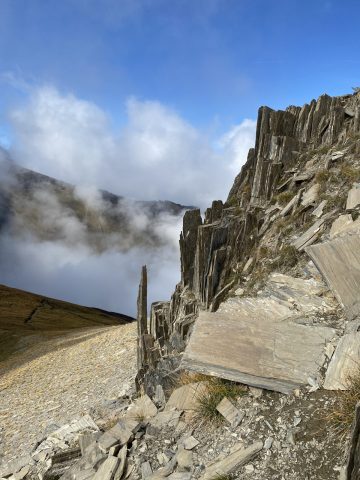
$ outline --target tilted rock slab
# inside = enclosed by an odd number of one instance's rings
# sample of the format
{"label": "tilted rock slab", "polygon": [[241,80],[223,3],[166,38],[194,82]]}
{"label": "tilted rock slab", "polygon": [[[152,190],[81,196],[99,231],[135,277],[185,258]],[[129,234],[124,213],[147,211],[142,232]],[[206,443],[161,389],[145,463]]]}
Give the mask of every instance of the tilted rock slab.
{"label": "tilted rock slab", "polygon": [[360,314],[360,235],[355,233],[333,238],[332,240],[317,244],[307,248],[306,251],[310,256],[341,304],[344,306],[348,318],[351,319]]}
{"label": "tilted rock slab", "polygon": [[238,469],[252,459],[255,455],[261,451],[263,447],[263,443],[259,441],[244,449],[243,447],[242,447],[234,452],[223,459],[214,463],[205,469],[205,473],[200,478],[200,480],[213,480],[217,478],[222,475],[226,475],[230,474]]}
{"label": "tilted rock slab", "polygon": [[[336,330],[325,326],[306,325],[305,314],[294,308],[292,302],[303,308],[303,312],[325,312],[329,308],[324,299],[311,293],[320,289],[308,281],[274,274],[274,286],[270,289],[272,297],[242,298],[233,298],[223,303],[216,313],[202,311],[197,319],[191,338],[183,356],[182,367],[188,369],[262,388],[288,393],[299,386],[308,384],[308,377],[317,378],[319,370],[325,361],[324,349],[327,343],[336,337]],[[288,286],[283,284],[288,278]]]}
{"label": "tilted rock slab", "polygon": [[324,388],[330,390],[346,390],[349,386],[349,381],[351,377],[357,374],[359,370],[360,358],[360,332],[353,332],[343,336],[340,340],[338,345],[328,367],[326,374],[324,385]]}

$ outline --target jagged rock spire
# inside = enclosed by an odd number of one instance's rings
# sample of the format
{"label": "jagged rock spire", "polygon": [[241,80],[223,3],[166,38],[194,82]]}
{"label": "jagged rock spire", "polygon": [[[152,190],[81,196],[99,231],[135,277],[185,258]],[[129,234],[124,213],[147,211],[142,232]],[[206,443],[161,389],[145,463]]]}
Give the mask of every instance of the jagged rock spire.
{"label": "jagged rock spire", "polygon": [[139,286],[137,302],[137,317],[138,337],[137,354],[138,370],[143,366],[143,359],[144,355],[142,350],[142,341],[143,335],[148,334],[147,325],[147,268],[145,264],[141,270],[141,276]]}
{"label": "jagged rock spire", "polygon": [[137,304],[137,310],[138,332],[139,335],[146,334],[148,333],[147,324],[147,269],[146,265],[142,266],[141,275],[139,286]]}

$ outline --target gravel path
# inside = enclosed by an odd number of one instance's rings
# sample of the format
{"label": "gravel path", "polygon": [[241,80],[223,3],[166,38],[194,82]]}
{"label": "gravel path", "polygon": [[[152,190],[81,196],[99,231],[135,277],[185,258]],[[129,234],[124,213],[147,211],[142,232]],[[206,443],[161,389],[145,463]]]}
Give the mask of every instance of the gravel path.
{"label": "gravel path", "polygon": [[45,428],[52,423],[63,424],[87,412],[92,408],[102,404],[108,399],[113,399],[118,397],[125,384],[131,384],[136,373],[136,322],[119,326],[81,329],[41,343],[20,354],[0,364],[0,463],[20,456],[28,452],[43,435]]}

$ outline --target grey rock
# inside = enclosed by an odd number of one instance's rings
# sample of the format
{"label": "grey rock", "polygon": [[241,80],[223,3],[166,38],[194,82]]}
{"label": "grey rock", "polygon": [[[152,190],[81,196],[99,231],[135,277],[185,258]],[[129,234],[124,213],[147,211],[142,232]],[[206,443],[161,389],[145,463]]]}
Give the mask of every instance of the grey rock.
{"label": "grey rock", "polygon": [[197,382],[185,385],[178,388],[173,391],[166,405],[167,410],[174,408],[178,410],[196,410],[198,404],[198,400],[201,396],[205,394],[207,390],[207,386],[206,382]]}
{"label": "grey rock", "polygon": [[101,433],[97,432],[87,432],[79,435],[79,445],[81,452],[82,456],[84,453],[88,446],[90,445],[98,439],[101,435]]}
{"label": "grey rock", "polygon": [[270,450],[272,446],[273,442],[273,438],[271,437],[267,437],[264,443],[264,447],[262,447],[266,450]]}
{"label": "grey rock", "polygon": [[307,247],[311,245],[318,239],[320,235],[323,231],[323,225],[326,218],[321,218],[315,222],[311,227],[292,243],[299,251],[303,251]]}
{"label": "grey rock", "polygon": [[17,459],[10,462],[6,465],[1,466],[0,469],[0,477],[7,477],[11,475],[12,474],[18,473],[23,467],[34,464],[34,461],[29,454],[24,456],[20,457]]}
{"label": "grey rock", "polygon": [[313,210],[312,215],[318,218],[320,218],[323,214],[324,209],[327,204],[327,200],[322,200],[319,205]]}
{"label": "grey rock", "polygon": [[191,435],[189,436],[187,436],[182,439],[181,438],[181,443],[186,450],[191,450],[195,448],[195,447],[199,445],[199,441]]}
{"label": "grey rock", "polygon": [[[193,332],[182,359],[183,368],[193,370],[246,384],[252,386],[289,393],[299,385],[306,385],[309,376],[317,376],[321,365],[325,362],[324,345],[337,335],[333,328],[301,324],[299,320],[299,312],[294,310],[290,304],[272,298],[262,297],[245,299],[236,297],[223,303],[216,313],[204,312],[200,313]],[[299,305],[303,300],[305,311],[323,310],[323,299],[309,295],[304,301],[300,290],[299,295]],[[300,280],[301,289],[303,284]]]}
{"label": "grey rock", "polygon": [[217,476],[222,475],[227,475],[232,473],[255,457],[263,448],[263,443],[259,441],[246,448],[241,447],[234,452],[223,459],[216,461],[211,465],[207,467],[204,474],[199,478],[202,480],[214,480]]}
{"label": "grey rock", "polygon": [[136,419],[130,418],[130,416],[121,419],[107,432],[111,437],[115,438],[120,445],[124,445],[132,438],[134,433],[139,425],[140,422]]}
{"label": "grey rock", "polygon": [[193,454],[191,450],[188,450],[180,448],[176,455],[176,459],[178,467],[179,472],[185,471],[189,471],[191,469],[193,462]]}
{"label": "grey rock", "polygon": [[348,234],[343,236],[337,237],[325,242],[317,244],[307,248],[306,251],[308,253],[339,301],[345,308],[348,318],[351,319],[360,314],[360,300],[359,296],[360,286],[360,236],[356,234]]}
{"label": "grey rock", "polygon": [[228,398],[224,397],[221,401],[217,406],[216,408],[219,413],[229,422],[232,427],[237,427],[241,422],[245,415],[245,413],[244,412],[240,412],[231,402]]}
{"label": "grey rock", "polygon": [[155,391],[155,393],[154,402],[159,405],[164,406],[166,402],[166,400],[164,392],[162,385],[157,385]]}
{"label": "grey rock", "polygon": [[114,479],[112,480],[121,480],[123,477],[126,468],[127,460],[127,447],[128,446],[124,445],[119,452],[118,455],[119,460],[119,464],[116,471],[115,470]]}
{"label": "grey rock", "polygon": [[116,471],[118,468],[120,461],[118,458],[114,457],[107,457],[105,461],[102,464],[96,473],[93,478],[93,480],[112,480]]}
{"label": "grey rock", "polygon": [[305,207],[307,207],[315,203],[317,199],[319,194],[320,186],[319,184],[313,184],[307,191],[303,193],[301,201],[301,205]]}
{"label": "grey rock", "polygon": [[176,428],[179,422],[179,421],[182,411],[174,410],[167,410],[157,414],[150,422],[151,426],[152,426],[159,430],[165,427],[171,427]]}
{"label": "grey rock", "polygon": [[106,453],[110,450],[109,449],[115,445],[119,444],[119,439],[108,432],[106,432],[99,438],[98,443],[99,449]]}
{"label": "grey rock", "polygon": [[141,463],[141,471],[142,479],[145,480],[152,475],[153,472],[150,464],[148,461]]}
{"label": "grey rock", "polygon": [[357,209],[360,205],[360,184],[354,184],[352,189],[349,192],[346,205],[346,209],[347,211],[351,211]]}
{"label": "grey rock", "polygon": [[349,385],[349,379],[354,376],[358,372],[360,360],[360,332],[355,332],[353,333],[344,335],[340,340],[333,355],[327,370],[324,383],[324,388],[330,390],[346,390]]}
{"label": "grey rock", "polygon": [[191,480],[192,476],[191,472],[177,472],[173,473],[170,476],[166,477],[170,480]]}

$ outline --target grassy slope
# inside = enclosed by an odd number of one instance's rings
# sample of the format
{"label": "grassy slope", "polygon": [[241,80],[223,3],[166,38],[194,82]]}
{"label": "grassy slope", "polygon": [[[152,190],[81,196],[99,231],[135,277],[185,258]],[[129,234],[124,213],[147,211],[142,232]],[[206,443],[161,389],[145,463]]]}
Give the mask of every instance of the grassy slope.
{"label": "grassy slope", "polygon": [[125,315],[82,306],[34,294],[5,286],[0,284],[0,362],[16,351],[25,349],[35,342],[76,329],[82,329],[90,327],[112,326],[122,324],[134,319]]}

